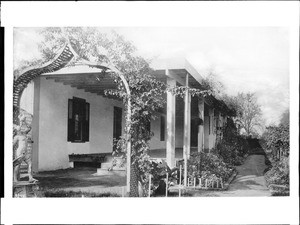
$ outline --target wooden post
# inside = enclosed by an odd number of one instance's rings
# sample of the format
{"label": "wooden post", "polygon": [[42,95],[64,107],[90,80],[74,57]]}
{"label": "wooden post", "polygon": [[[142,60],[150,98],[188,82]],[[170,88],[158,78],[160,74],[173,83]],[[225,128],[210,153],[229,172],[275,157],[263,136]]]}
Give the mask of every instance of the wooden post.
{"label": "wooden post", "polygon": [[131,94],[130,90],[129,85],[124,76],[117,68],[112,67],[114,71],[118,74],[122,81],[124,85],[127,95],[127,106],[126,125],[126,170],[126,187],[127,195],[130,196],[130,183],[131,163],[131,118],[131,113],[132,115],[131,108]]}
{"label": "wooden post", "polygon": [[206,178],[205,183],[205,188],[207,188],[208,180]]}
{"label": "wooden post", "polygon": [[151,195],[151,174],[149,174],[149,183],[148,196],[149,198]]}
{"label": "wooden post", "polygon": [[194,177],[194,190],[196,187],[196,177]]}
{"label": "wooden post", "polygon": [[[174,95],[169,91],[167,93],[167,102],[166,123],[166,160],[169,167],[172,168],[175,166],[175,132],[176,112],[176,96]],[[176,80],[168,77],[167,80],[167,85],[171,87],[171,88],[176,87]],[[167,77],[169,75],[169,71],[167,70],[166,69],[166,73]]]}
{"label": "wooden post", "polygon": [[168,195],[168,173],[166,173],[166,198]]}
{"label": "wooden post", "polygon": [[187,160],[189,159],[190,153],[190,96],[188,88],[189,86],[189,75],[187,72],[186,77],[186,88],[184,102],[184,144],[183,148],[184,166],[184,186],[187,186]]}
{"label": "wooden post", "polygon": [[180,165],[180,171],[179,184],[181,187],[181,175],[182,165]]}
{"label": "wooden post", "polygon": [[203,121],[202,125],[199,125],[198,136],[198,152],[204,151],[204,100],[203,98],[199,98],[198,101],[199,117],[199,118],[202,119],[202,123]]}

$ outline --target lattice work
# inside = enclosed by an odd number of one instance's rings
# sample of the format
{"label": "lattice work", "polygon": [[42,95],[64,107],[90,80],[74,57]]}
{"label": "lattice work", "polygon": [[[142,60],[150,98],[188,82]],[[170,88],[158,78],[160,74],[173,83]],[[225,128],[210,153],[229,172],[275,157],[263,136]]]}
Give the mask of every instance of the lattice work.
{"label": "lattice work", "polygon": [[[69,63],[74,56],[73,50],[68,46],[70,45],[65,45],[60,53],[51,61],[45,64],[38,68],[29,68],[22,73],[21,74],[14,82],[13,91],[13,105],[19,107],[20,105],[20,99],[23,91],[31,81],[40,75],[44,73],[47,73],[56,71],[62,68],[68,63]],[[15,116],[14,118],[14,123],[15,121]]]}

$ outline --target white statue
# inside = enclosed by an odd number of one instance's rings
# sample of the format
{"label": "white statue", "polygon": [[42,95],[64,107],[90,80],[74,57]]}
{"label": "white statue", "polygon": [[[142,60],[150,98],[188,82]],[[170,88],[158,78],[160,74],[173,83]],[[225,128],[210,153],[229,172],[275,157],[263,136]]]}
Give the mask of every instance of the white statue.
{"label": "white statue", "polygon": [[15,125],[14,123],[14,133],[13,144],[14,150],[17,144],[17,148],[15,151],[13,163],[14,171],[13,181],[18,183],[20,176],[20,166],[23,161],[28,165],[29,182],[36,182],[37,180],[33,178],[32,173],[32,165],[31,154],[28,150],[27,145],[28,147],[28,133],[30,132],[31,128],[26,122],[26,115],[22,113],[20,113],[19,117],[20,125]]}

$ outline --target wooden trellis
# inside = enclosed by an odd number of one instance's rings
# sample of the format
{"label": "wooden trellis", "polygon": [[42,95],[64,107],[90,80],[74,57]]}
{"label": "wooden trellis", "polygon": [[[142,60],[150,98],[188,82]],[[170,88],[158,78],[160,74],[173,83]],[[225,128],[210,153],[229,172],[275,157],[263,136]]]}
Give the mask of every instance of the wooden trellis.
{"label": "wooden trellis", "polygon": [[21,96],[24,90],[31,81],[40,75],[44,73],[47,73],[56,71],[64,67],[68,63],[69,63],[74,56],[74,52],[68,44],[65,44],[65,45],[55,58],[49,62],[48,62],[37,68],[35,67],[31,67],[22,72],[20,76],[14,81],[13,88],[13,100],[14,112],[13,119],[15,124],[19,124],[18,118],[20,103]]}

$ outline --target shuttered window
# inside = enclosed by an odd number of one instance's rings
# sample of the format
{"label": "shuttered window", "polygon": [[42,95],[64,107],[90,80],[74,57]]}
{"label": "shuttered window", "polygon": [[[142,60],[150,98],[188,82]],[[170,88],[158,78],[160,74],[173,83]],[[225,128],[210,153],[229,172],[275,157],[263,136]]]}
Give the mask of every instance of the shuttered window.
{"label": "shuttered window", "polygon": [[160,129],[160,141],[165,141],[165,117],[163,116],[161,116],[161,122],[160,126],[161,124]]}
{"label": "shuttered window", "polygon": [[84,99],[73,97],[73,99],[68,99],[68,131],[67,140],[70,142],[77,142],[79,143],[84,142],[88,142],[89,140],[89,123],[90,105]]}

